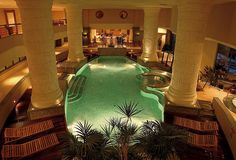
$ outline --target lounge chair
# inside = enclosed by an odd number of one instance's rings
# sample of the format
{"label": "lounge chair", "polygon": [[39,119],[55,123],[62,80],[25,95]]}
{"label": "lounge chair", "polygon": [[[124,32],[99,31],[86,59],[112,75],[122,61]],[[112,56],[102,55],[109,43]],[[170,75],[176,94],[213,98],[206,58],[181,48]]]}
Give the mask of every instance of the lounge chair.
{"label": "lounge chair", "polygon": [[19,128],[6,128],[4,132],[4,135],[5,143],[21,138],[22,138],[34,135],[51,129],[55,127],[54,126],[52,120],[46,120],[48,121],[43,121],[38,123],[29,125]]}
{"label": "lounge chair", "polygon": [[219,129],[217,122],[213,121],[205,121],[205,122],[193,120],[189,119],[176,116],[174,118],[174,124],[179,126],[195,130],[205,132],[209,132],[214,131],[212,132],[217,132]]}
{"label": "lounge chair", "polygon": [[36,153],[47,149],[59,144],[59,141],[56,134],[54,133],[36,139],[22,144],[4,145],[3,145],[1,153],[2,154],[2,158],[3,160],[15,158],[23,158],[31,155]]}
{"label": "lounge chair", "polygon": [[191,133],[189,133],[189,136],[188,143],[194,146],[201,147],[214,147],[216,148],[218,144],[218,137],[215,135],[202,135]]}

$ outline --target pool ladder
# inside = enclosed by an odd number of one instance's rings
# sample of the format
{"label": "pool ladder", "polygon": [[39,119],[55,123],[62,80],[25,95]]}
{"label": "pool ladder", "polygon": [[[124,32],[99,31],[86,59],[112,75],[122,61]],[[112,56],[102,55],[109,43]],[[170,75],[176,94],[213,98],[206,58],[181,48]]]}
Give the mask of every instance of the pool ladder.
{"label": "pool ladder", "polygon": [[68,102],[72,102],[80,98],[81,97],[84,86],[86,79],[86,77],[81,75],[77,76],[72,77],[72,78],[69,84],[68,92],[67,97],[68,95]]}

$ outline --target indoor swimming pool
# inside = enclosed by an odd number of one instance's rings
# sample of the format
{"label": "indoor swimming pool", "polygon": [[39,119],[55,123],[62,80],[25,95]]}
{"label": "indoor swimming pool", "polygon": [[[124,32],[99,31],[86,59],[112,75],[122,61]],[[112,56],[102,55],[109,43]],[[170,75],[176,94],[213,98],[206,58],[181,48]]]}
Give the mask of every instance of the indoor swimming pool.
{"label": "indoor swimming pool", "polygon": [[104,124],[110,117],[118,117],[122,116],[117,112],[117,108],[113,105],[120,105],[125,102],[133,102],[138,103],[138,107],[144,110],[140,114],[133,118],[136,124],[140,124],[147,120],[152,120],[156,119],[162,121],[164,118],[164,96],[162,92],[157,90],[151,91],[144,87],[141,80],[136,77],[138,75],[149,72],[149,69],[140,65],[133,61],[132,61],[125,57],[117,56],[101,56],[83,66],[76,74],[74,78],[72,79],[75,83],[70,82],[66,97],[65,106],[66,118],[68,129],[72,132],[73,127],[77,122],[86,120],[94,126],[98,128]]}

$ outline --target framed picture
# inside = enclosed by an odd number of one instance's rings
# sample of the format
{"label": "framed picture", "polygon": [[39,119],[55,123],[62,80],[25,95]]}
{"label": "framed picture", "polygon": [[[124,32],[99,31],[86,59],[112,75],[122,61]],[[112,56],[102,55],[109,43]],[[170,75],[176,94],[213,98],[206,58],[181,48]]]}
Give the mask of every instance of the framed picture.
{"label": "framed picture", "polygon": [[128,12],[124,10],[123,9],[120,13],[120,18],[125,19],[128,17]]}
{"label": "framed picture", "polygon": [[100,11],[97,11],[95,15],[97,17],[95,18],[101,19],[104,15],[103,11],[99,10]]}

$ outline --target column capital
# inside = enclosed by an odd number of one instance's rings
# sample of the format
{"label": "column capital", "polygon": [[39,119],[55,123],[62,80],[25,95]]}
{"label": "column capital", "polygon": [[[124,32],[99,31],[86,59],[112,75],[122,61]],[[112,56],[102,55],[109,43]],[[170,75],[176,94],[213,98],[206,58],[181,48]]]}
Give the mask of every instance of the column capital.
{"label": "column capital", "polygon": [[76,3],[77,4],[72,4],[74,3],[70,4],[72,3],[68,4],[64,7],[68,10],[70,9],[71,10],[75,9],[79,11],[82,11],[82,9],[80,5]]}
{"label": "column capital", "polygon": [[158,14],[159,13],[161,8],[157,7],[148,7],[144,8],[144,13],[149,13]]}
{"label": "column capital", "polygon": [[23,9],[32,8],[39,9],[43,8],[47,9],[45,8],[52,8],[53,2],[53,0],[42,0],[38,1],[32,0],[16,0],[16,3],[19,8],[25,8]]}

